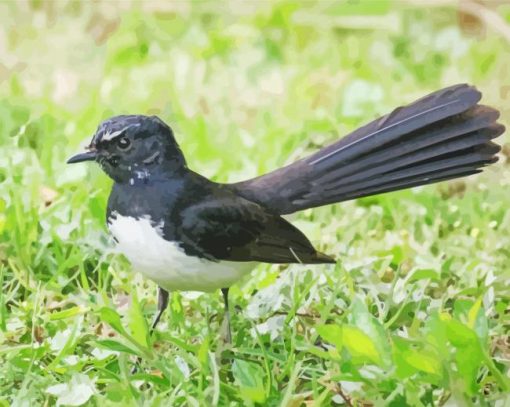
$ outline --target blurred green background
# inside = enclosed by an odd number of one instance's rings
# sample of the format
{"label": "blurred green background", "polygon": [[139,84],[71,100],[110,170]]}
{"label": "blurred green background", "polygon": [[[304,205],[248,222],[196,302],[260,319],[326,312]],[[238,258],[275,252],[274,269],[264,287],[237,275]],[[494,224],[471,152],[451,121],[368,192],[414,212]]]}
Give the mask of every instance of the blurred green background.
{"label": "blurred green background", "polygon": [[[340,259],[336,267],[259,266],[250,279],[232,289],[234,345],[226,349],[221,340],[222,302],[217,294],[175,293],[157,335],[150,339],[146,325],[156,310],[156,285],[130,273],[128,263],[113,253],[105,228],[104,212],[111,181],[94,165],[65,166],[65,160],[88,142],[100,120],[116,114],[156,114],[171,125],[192,169],[219,181],[239,181],[281,166],[335,140],[369,120],[444,86],[468,81],[484,92],[483,102],[499,109],[507,126],[510,112],[510,7],[506,2],[438,1],[245,1],[241,2],[35,1],[0,3],[0,345],[0,405],[24,406],[53,405],[205,405],[389,405],[393,406],[464,405],[509,405],[510,320],[510,215],[508,146],[504,146],[499,163],[476,177],[306,211],[292,220],[320,249]],[[137,375],[129,374],[137,355],[144,359]]]}

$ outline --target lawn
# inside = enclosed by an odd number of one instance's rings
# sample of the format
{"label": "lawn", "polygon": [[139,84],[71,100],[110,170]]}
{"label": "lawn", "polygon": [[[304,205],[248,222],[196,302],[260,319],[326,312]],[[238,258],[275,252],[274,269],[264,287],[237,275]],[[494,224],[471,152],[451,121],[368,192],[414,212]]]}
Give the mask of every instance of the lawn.
{"label": "lawn", "polygon": [[[501,122],[510,125],[510,5],[484,2],[469,15],[470,0],[461,12],[453,2],[356,1],[332,2],[253,1],[241,2],[103,2],[35,0],[0,4],[0,406],[88,405],[93,406],[232,406],[236,405],[293,406],[429,406],[510,405],[510,145],[503,149],[499,162],[479,176],[305,211],[289,218],[323,251],[339,259],[335,266],[258,266],[249,278],[231,289],[233,311],[233,345],[223,344],[223,304],[219,293],[172,293],[169,308],[152,338],[147,330],[157,306],[155,284],[131,273],[128,261],[115,254],[105,226],[105,206],[111,183],[96,165],[65,165],[66,158],[84,148],[101,120],[120,113],[156,114],[171,125],[192,169],[221,182],[240,181],[286,164],[338,139],[369,120],[441,87],[462,82],[474,83],[484,94],[483,102],[502,110]],[[138,356],[143,360],[136,374],[130,373]]]}

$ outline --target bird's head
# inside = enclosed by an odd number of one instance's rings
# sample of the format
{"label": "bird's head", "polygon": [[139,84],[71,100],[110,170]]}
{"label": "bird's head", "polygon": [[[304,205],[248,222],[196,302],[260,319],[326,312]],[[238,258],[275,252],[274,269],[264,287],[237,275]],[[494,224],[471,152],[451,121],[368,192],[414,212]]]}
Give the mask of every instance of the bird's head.
{"label": "bird's head", "polygon": [[107,175],[117,182],[129,182],[133,183],[139,180],[147,180],[152,174],[164,171],[175,171],[186,166],[185,160],[172,132],[171,128],[156,116],[130,115],[114,116],[102,122],[99,126],[86,152],[78,154],[70,158],[67,163],[76,163],[86,161],[94,161],[98,162]]}

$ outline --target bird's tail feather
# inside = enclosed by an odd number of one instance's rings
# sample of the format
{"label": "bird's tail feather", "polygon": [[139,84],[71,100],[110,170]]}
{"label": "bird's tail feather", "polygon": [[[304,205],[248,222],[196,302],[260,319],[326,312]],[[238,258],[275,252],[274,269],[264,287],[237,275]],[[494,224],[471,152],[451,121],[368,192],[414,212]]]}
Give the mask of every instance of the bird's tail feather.
{"label": "bird's tail feather", "polygon": [[308,208],[445,180],[479,173],[482,167],[497,160],[496,154],[501,147],[490,141],[503,133],[506,128],[496,122],[500,113],[495,109],[477,104],[481,97],[481,93],[469,85],[456,85],[433,93],[407,106],[396,109],[391,113],[360,128],[346,137],[306,158],[265,175],[235,185],[241,194],[281,214],[289,213]]}

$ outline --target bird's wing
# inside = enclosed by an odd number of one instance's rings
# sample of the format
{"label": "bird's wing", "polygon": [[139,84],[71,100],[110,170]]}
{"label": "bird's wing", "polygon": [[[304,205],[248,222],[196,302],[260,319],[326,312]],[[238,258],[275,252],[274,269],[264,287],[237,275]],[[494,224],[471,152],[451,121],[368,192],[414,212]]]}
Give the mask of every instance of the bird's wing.
{"label": "bird's wing", "polygon": [[239,197],[225,197],[208,200],[191,206],[181,213],[181,236],[182,246],[187,252],[214,260],[245,261],[256,261],[274,263],[334,263],[332,258],[316,251],[305,235],[288,222],[279,216],[269,213],[257,204]]}

